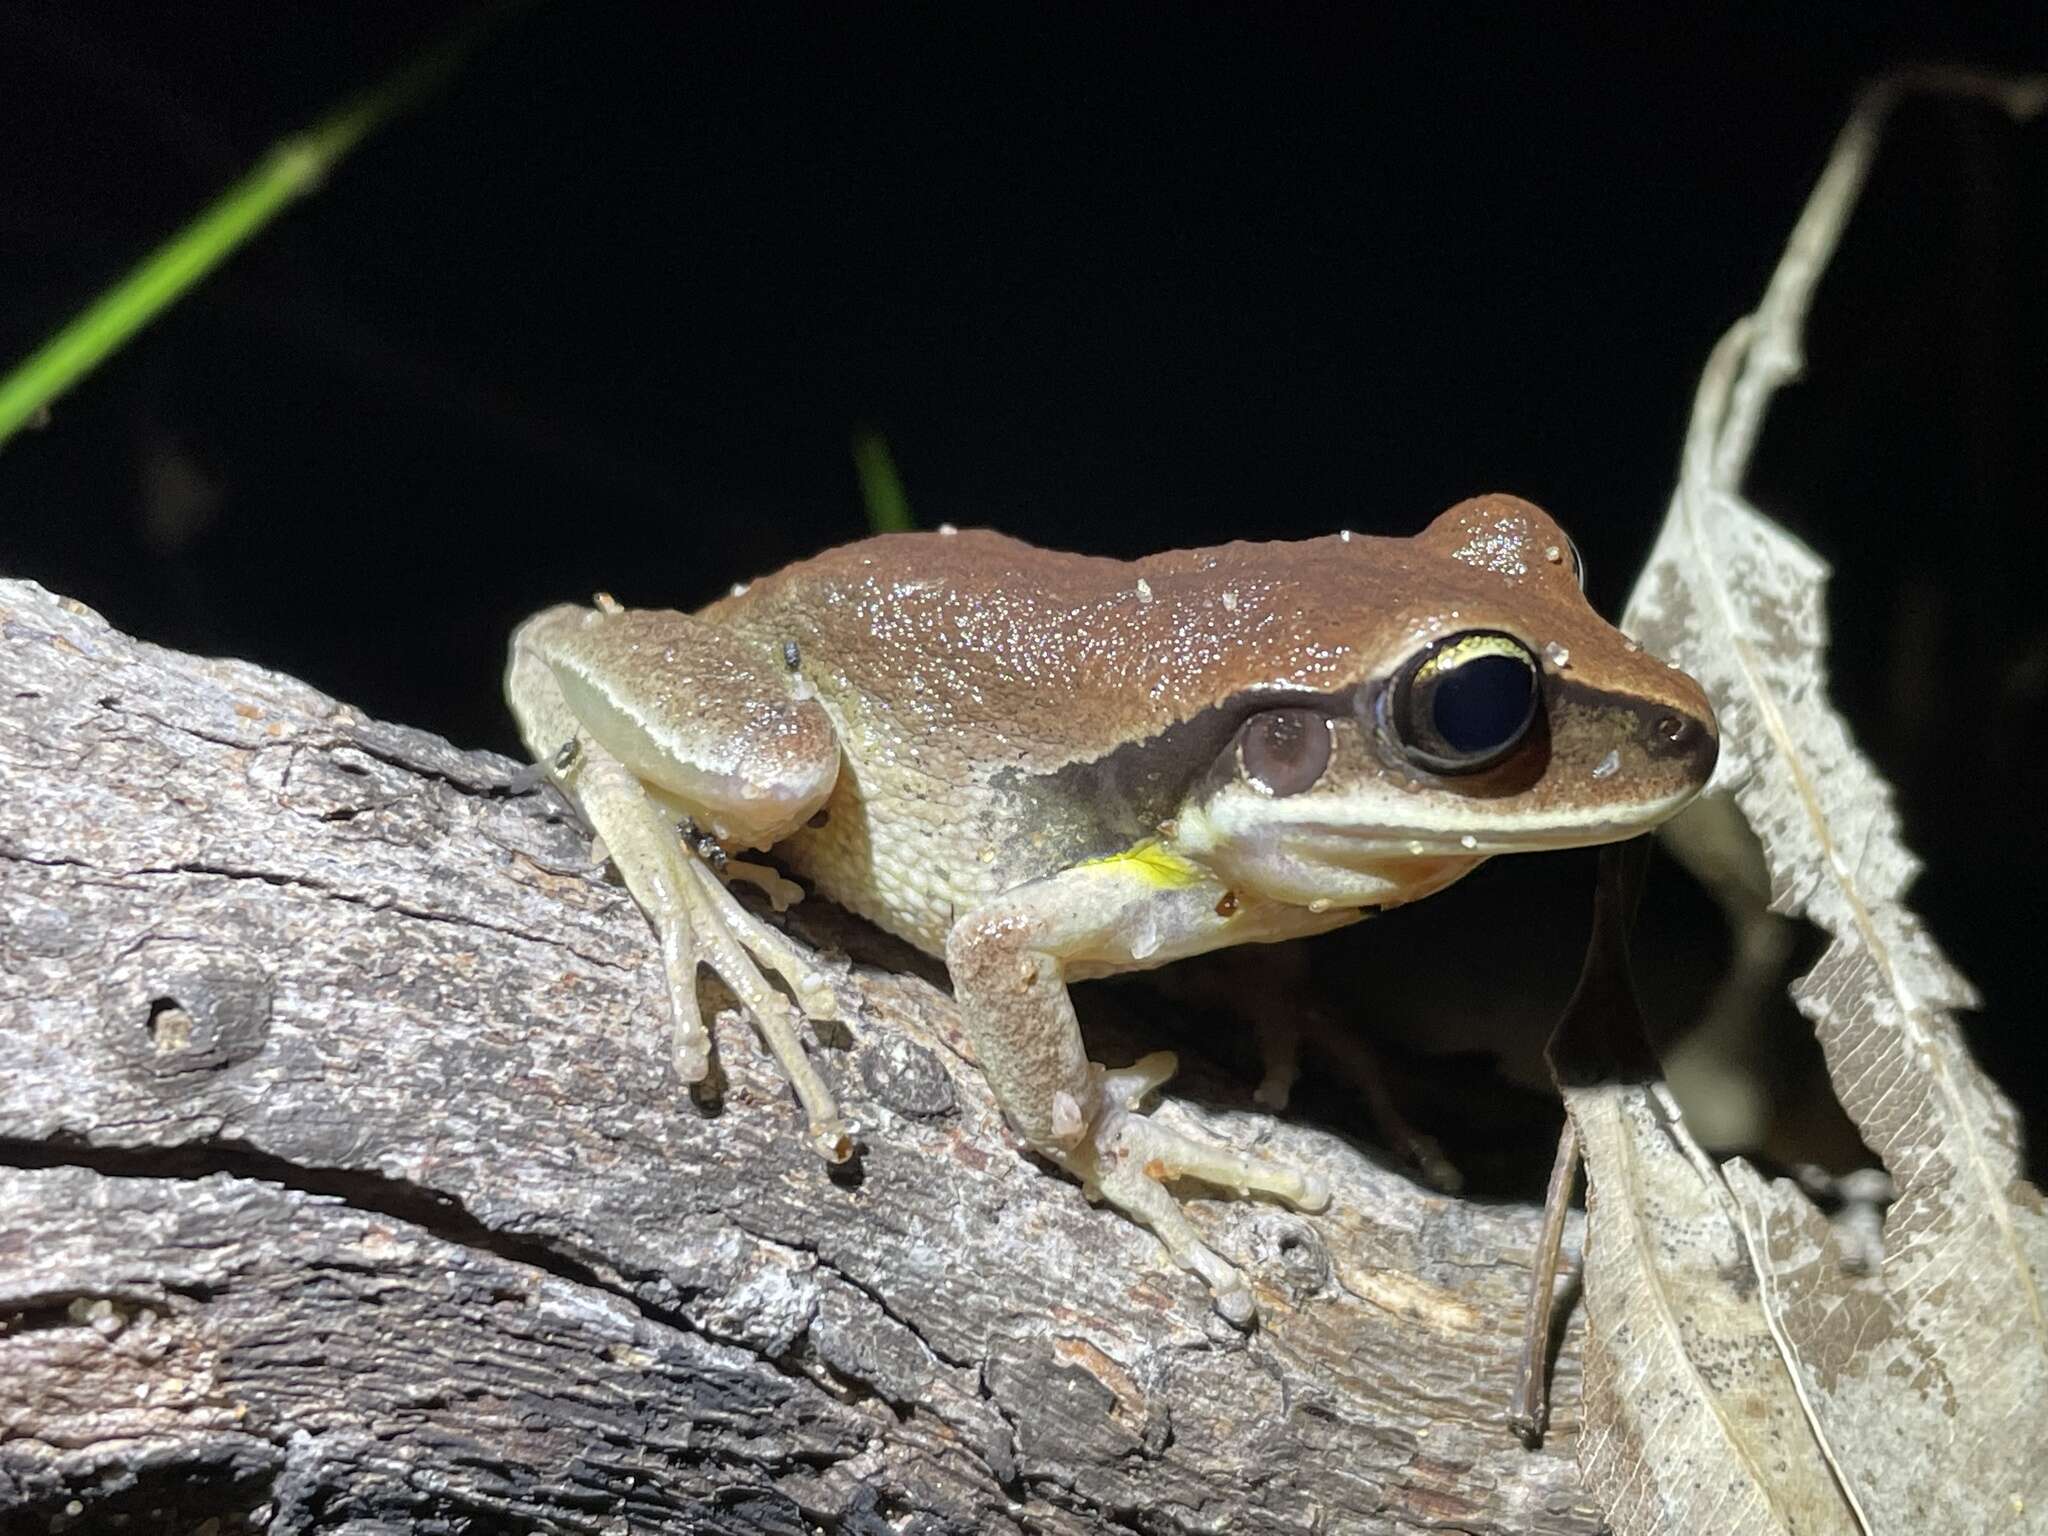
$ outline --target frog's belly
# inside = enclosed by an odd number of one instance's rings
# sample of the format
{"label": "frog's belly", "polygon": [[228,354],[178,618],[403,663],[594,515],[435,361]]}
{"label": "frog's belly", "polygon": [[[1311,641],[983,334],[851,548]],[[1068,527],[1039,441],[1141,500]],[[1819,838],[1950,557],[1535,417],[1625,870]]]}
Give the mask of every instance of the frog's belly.
{"label": "frog's belly", "polygon": [[848,763],[826,807],[824,825],[799,832],[776,847],[782,861],[824,896],[927,952],[941,956],[955,918],[1000,893],[1005,884],[996,871],[994,849],[981,846],[972,817],[939,785],[918,779],[890,778],[861,772]]}

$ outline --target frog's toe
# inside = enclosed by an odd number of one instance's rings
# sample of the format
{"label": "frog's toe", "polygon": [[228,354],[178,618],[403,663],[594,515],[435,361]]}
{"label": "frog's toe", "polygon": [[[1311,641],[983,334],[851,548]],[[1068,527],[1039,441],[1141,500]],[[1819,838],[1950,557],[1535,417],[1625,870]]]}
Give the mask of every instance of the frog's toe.
{"label": "frog's toe", "polygon": [[728,882],[742,880],[755,885],[766,895],[774,911],[780,913],[799,903],[805,895],[803,887],[784,877],[771,866],[757,862],[727,857],[722,870]]}
{"label": "frog's toe", "polygon": [[1170,1079],[1179,1068],[1176,1054],[1160,1050],[1122,1068],[1099,1069],[1101,1090],[1113,1116],[1125,1116],[1120,1132],[1125,1148],[1142,1151],[1141,1164],[1153,1179],[1196,1178],[1244,1196],[1255,1193],[1271,1195],[1304,1210],[1321,1210],[1329,1201],[1329,1188],[1322,1176],[1240,1152],[1222,1142],[1178,1132],[1153,1120],[1128,1119],[1144,1097]]}
{"label": "frog's toe", "polygon": [[1204,1244],[1174,1198],[1163,1186],[1152,1155],[1157,1148],[1148,1122],[1118,1113],[1096,1133],[1092,1168],[1084,1174],[1084,1190],[1152,1229],[1177,1264],[1199,1276],[1208,1287],[1217,1312],[1235,1325],[1246,1326],[1256,1315],[1251,1290],[1240,1271]]}
{"label": "frog's toe", "polygon": [[710,1073],[710,1043],[708,1033],[703,1027],[693,987],[688,994],[671,990],[672,1007],[674,1016],[671,1037],[671,1057],[678,1079],[686,1085],[695,1085],[704,1081]]}
{"label": "frog's toe", "polygon": [[671,1010],[671,1057],[679,1079],[686,1084],[698,1084],[708,1075],[710,1062],[710,1039],[703,1023],[696,988],[698,953],[691,933],[685,924],[671,922],[659,933],[660,951]]}
{"label": "frog's toe", "polygon": [[1254,1040],[1262,1066],[1262,1077],[1252,1096],[1257,1105],[1276,1114],[1285,1110],[1301,1074],[1300,1061],[1301,1030],[1298,1017],[1291,1009],[1282,1013],[1265,1009],[1255,1020]]}
{"label": "frog's toe", "polygon": [[[790,990],[805,1017],[825,1022],[838,1017],[838,1002],[829,977],[815,959],[775,927],[741,905],[713,870],[699,862],[696,871],[702,898],[727,934],[761,965],[779,975]],[[729,877],[735,868],[763,870],[779,881],[765,866],[742,866],[728,859],[725,872]],[[803,892],[791,882],[781,881],[800,897]]]}
{"label": "frog's toe", "polygon": [[835,1116],[823,1121],[814,1121],[808,1126],[807,1138],[812,1150],[828,1163],[836,1166],[848,1162],[855,1151],[855,1130],[849,1123]]}
{"label": "frog's toe", "polygon": [[1123,1068],[1099,1069],[1101,1088],[1106,1098],[1119,1108],[1133,1109],[1151,1092],[1172,1078],[1178,1070],[1177,1053],[1158,1050]]}
{"label": "frog's toe", "polygon": [[[1085,1191],[1147,1225],[1164,1243],[1175,1262],[1199,1275],[1209,1286],[1218,1312],[1235,1324],[1246,1324],[1253,1315],[1252,1293],[1242,1274],[1201,1241],[1165,1183],[1180,1177],[1196,1178],[1242,1195],[1269,1194],[1303,1210],[1319,1210],[1330,1202],[1328,1182],[1318,1174],[1245,1154],[1219,1142],[1186,1134],[1117,1106],[1110,1108],[1068,1165],[1082,1177]],[[1153,1056],[1125,1070],[1119,1086],[1133,1088],[1143,1077],[1160,1078],[1159,1059]]]}
{"label": "frog's toe", "polygon": [[1135,1121],[1127,1134],[1133,1146],[1142,1150],[1144,1171],[1154,1179],[1196,1178],[1244,1197],[1255,1193],[1273,1196],[1297,1208],[1314,1211],[1326,1207],[1330,1198],[1329,1184],[1320,1174],[1246,1154],[1222,1142],[1186,1134],[1151,1120]]}

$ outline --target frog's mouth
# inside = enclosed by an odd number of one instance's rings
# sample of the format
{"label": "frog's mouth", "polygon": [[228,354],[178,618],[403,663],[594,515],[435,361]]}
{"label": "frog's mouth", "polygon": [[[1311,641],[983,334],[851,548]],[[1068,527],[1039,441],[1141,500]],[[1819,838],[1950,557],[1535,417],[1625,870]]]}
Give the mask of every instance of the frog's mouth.
{"label": "frog's mouth", "polygon": [[1637,802],[1583,809],[1547,806],[1511,812],[1497,802],[1476,817],[1468,806],[1440,820],[1419,816],[1406,823],[1377,817],[1368,825],[1329,820],[1307,821],[1276,827],[1264,838],[1293,855],[1350,868],[1403,860],[1557,850],[1622,840],[1641,834],[1664,822],[1695,797],[1696,790],[1690,786],[1676,792]]}
{"label": "frog's mouth", "polygon": [[1692,797],[1691,790],[1631,806],[1605,806],[1576,815],[1561,807],[1505,812],[1496,804],[1484,817],[1466,813],[1440,822],[1417,816],[1404,826],[1376,813],[1353,824],[1332,820],[1292,821],[1260,827],[1241,827],[1206,854],[1205,861],[1230,883],[1288,904],[1339,907],[1400,905],[1440,891],[1490,856],[1587,846],[1636,836],[1666,819]]}

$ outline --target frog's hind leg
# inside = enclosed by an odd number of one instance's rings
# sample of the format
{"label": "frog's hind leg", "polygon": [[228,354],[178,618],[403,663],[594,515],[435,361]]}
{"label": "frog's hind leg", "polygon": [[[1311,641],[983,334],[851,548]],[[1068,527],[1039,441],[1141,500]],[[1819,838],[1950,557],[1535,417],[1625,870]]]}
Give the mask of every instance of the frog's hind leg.
{"label": "frog's hind leg", "polygon": [[839,765],[836,738],[816,701],[791,698],[783,680],[724,632],[681,615],[561,608],[538,615],[515,634],[506,688],[529,748],[577,804],[656,932],[672,1007],[674,1060],[685,1082],[699,1082],[709,1069],[709,1044],[696,998],[696,967],[708,964],[749,1012],[805,1109],[812,1147],[833,1163],[850,1157],[853,1139],[826,1085],[802,1049],[791,1004],[768,984],[755,960],[784,977],[807,1016],[829,1019],[835,1011],[830,987],[792,942],[739,905],[709,863],[678,832],[672,808],[679,806],[715,837],[763,847],[808,818],[829,794]]}

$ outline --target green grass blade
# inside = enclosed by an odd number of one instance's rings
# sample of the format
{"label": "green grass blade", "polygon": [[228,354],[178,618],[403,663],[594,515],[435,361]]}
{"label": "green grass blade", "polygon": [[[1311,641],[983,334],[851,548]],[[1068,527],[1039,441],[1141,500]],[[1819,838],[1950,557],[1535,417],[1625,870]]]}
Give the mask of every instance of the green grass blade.
{"label": "green grass blade", "polygon": [[854,435],[852,445],[853,456],[870,530],[877,533],[913,530],[916,526],[886,439],[877,433],[862,431]]}
{"label": "green grass blade", "polygon": [[309,130],[276,143],[257,166],[0,381],[0,444],[43,417],[49,406],[293,202],[318,188],[329,172],[369,132],[437,87],[460,65],[488,29],[509,13],[501,6],[407,63],[379,86],[357,98]]}

